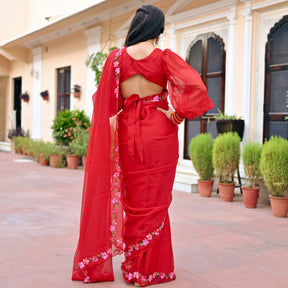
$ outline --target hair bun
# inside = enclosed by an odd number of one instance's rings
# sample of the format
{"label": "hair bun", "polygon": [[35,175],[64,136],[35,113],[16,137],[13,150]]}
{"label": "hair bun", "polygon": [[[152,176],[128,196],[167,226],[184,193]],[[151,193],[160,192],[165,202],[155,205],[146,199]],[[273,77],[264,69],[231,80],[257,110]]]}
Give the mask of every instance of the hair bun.
{"label": "hair bun", "polygon": [[137,9],[136,13],[141,12],[142,12],[147,15],[148,13],[149,15],[149,11],[146,11],[148,10],[143,7],[141,7]]}

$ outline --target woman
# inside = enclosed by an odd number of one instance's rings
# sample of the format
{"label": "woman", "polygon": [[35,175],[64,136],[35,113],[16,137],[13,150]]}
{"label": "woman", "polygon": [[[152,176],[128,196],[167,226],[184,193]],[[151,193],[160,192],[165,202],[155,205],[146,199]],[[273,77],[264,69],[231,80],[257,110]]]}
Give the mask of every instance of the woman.
{"label": "woman", "polygon": [[[106,61],[99,87],[93,97],[94,107],[85,172],[79,241],[75,255],[72,279],[86,282],[107,281],[114,280],[112,265],[112,256],[125,252],[125,259],[121,267],[125,281],[143,287],[153,284],[171,281],[175,279],[168,210],[172,197],[172,190],[178,157],[178,126],[186,116],[191,119],[204,113],[213,107],[212,103],[198,73],[177,55],[168,49],[163,51],[154,47],[154,43],[164,30],[164,15],[161,9],[151,5],[143,5],[136,13],[129,29],[124,49],[112,51]],[[168,91],[171,104],[175,112],[168,106],[167,99]],[[126,217],[123,222],[123,209]]]}

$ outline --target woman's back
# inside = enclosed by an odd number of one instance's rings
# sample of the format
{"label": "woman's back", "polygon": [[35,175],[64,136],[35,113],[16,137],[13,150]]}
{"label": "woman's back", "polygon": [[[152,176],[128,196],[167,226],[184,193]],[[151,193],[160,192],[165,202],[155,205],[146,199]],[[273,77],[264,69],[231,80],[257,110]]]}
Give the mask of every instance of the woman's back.
{"label": "woman's back", "polygon": [[[120,85],[121,93],[123,98],[127,98],[133,94],[138,94],[142,98],[151,95],[156,94],[160,94],[163,89],[162,85],[163,81],[158,81],[153,79],[153,82],[144,77],[142,73],[138,73],[132,70],[134,65],[139,64],[143,67],[147,67],[149,71],[153,66],[159,68],[163,71],[163,67],[157,67],[156,63],[151,62],[150,56],[156,52],[152,42],[147,41],[145,42],[141,42],[135,45],[130,46],[126,48],[126,52],[128,56],[129,61],[123,61],[122,66],[124,65],[123,69],[129,71],[132,75],[125,76],[123,80]],[[151,69],[152,71],[155,69]]]}

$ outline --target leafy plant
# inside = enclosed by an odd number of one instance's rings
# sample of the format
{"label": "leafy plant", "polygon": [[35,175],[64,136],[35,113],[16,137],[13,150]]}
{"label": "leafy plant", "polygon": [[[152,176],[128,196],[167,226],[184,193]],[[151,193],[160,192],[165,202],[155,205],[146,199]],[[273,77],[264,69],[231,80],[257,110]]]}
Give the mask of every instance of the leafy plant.
{"label": "leafy plant", "polygon": [[218,108],[219,115],[215,115],[214,118],[217,120],[241,120],[242,118],[241,116],[239,117],[235,115],[227,115],[225,114]]}
{"label": "leafy plant", "polygon": [[73,91],[76,92],[81,92],[81,86],[77,84],[74,84]]}
{"label": "leafy plant", "polygon": [[229,132],[218,135],[216,139],[213,147],[212,158],[213,165],[220,182],[228,183],[233,181],[234,174],[237,169],[239,165],[240,155],[240,138],[236,132]]}
{"label": "leafy plant", "polygon": [[269,141],[266,141],[263,145],[261,156],[260,167],[263,177],[265,184],[268,188],[273,196],[282,197],[288,195],[288,144],[288,140],[282,138],[277,136],[272,136]]}
{"label": "leafy plant", "polygon": [[28,129],[25,133],[25,130],[23,128],[19,127],[15,128],[17,129],[10,129],[8,132],[8,138],[11,140],[15,140],[11,138],[15,137],[27,137],[31,136],[29,135],[29,131]]}
{"label": "leafy plant", "polygon": [[259,181],[261,177],[260,163],[261,157],[262,145],[258,143],[246,142],[243,146],[242,156],[246,178],[246,185],[251,188],[257,186]]}
{"label": "leafy plant", "polygon": [[213,176],[214,168],[213,170],[212,159],[212,154],[214,141],[211,134],[205,134],[207,133],[203,134],[199,134],[191,140],[189,147],[190,157],[192,161],[194,167],[199,175],[200,179],[203,180],[210,180]]}
{"label": "leafy plant", "polygon": [[[94,81],[97,88],[98,85],[101,77],[104,64],[105,61],[108,56],[108,54],[103,52],[104,51],[99,51],[95,53],[93,53],[91,54],[87,62],[87,65],[95,72],[95,76]],[[109,48],[109,53],[113,50],[117,48],[118,47],[113,47]]]}
{"label": "leafy plant", "polygon": [[28,92],[26,90],[24,93],[20,94],[20,96],[19,97],[24,100],[27,101],[28,101],[30,97],[29,96]]}
{"label": "leafy plant", "polygon": [[90,120],[88,116],[86,115],[84,110],[80,110],[76,109],[78,110],[65,110],[61,111],[53,121],[53,125],[51,127],[52,131],[52,135],[55,140],[57,145],[69,145],[71,142],[75,137],[74,133],[78,130],[75,128],[79,127],[83,129],[86,129],[90,127]]}
{"label": "leafy plant", "polygon": [[77,130],[75,134],[75,139],[70,143],[71,153],[78,156],[86,156],[87,154],[88,144],[90,128],[84,130],[78,127],[77,126]]}

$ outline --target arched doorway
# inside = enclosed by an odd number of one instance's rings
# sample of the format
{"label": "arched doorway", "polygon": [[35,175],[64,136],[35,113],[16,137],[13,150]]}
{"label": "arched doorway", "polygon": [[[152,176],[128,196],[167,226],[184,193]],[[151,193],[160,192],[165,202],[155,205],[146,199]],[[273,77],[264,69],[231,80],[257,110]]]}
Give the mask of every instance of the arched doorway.
{"label": "arched doorway", "polygon": [[264,110],[264,127],[263,140],[268,139],[272,136],[277,135],[282,137],[288,140],[288,121],[284,118],[288,116],[288,108],[286,107],[288,104],[288,15],[282,18],[270,31],[266,45],[265,62],[265,87]]}
{"label": "arched doorway", "polygon": [[214,116],[219,114],[218,109],[224,112],[225,98],[225,60],[226,54],[223,40],[217,35],[213,33],[208,33],[197,36],[195,40],[190,44],[187,55],[186,62],[192,67],[201,75],[203,81],[207,88],[209,96],[212,100],[214,105],[213,109],[206,112],[205,116],[197,117],[191,120],[185,120],[185,127],[184,158],[189,159],[189,144],[191,139],[200,133],[210,132],[215,138],[217,135],[216,126]]}

